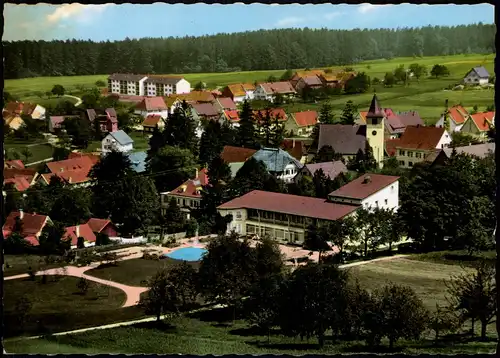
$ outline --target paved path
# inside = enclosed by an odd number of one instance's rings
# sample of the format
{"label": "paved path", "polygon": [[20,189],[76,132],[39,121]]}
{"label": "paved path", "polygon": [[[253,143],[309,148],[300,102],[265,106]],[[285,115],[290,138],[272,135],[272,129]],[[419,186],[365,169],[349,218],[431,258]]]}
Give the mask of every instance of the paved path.
{"label": "paved path", "polygon": [[380,261],[384,261],[407,257],[410,255],[395,255],[393,256],[388,256],[374,259],[365,261],[360,261],[342,265],[339,266],[339,268],[346,268],[358,266],[376,262]]}
{"label": "paved path", "polygon": [[65,94],[64,97],[67,97],[72,98],[77,100],[77,103],[73,104],[75,105],[75,107],[80,105],[82,102],[81,98],[71,95],[69,95]]}
{"label": "paved path", "polygon": [[27,164],[25,164],[26,167],[38,164],[40,163],[49,162],[53,160],[52,156],[51,158],[49,158],[38,161]]}

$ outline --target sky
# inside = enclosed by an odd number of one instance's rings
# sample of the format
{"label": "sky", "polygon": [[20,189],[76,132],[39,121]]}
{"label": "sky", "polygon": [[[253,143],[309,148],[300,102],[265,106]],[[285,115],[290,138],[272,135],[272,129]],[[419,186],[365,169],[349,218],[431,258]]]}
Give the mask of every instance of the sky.
{"label": "sky", "polygon": [[287,28],[323,28],[336,29],[418,27],[430,25],[450,26],[482,22],[486,24],[494,24],[494,6],[489,4],[465,5],[418,5],[412,4],[390,5],[373,5],[366,3],[358,5],[335,5],[329,4],[309,5],[270,5],[256,4],[208,5],[199,3],[194,5],[157,3],[149,4],[125,4],[85,5],[75,3],[59,5],[40,4],[34,5],[24,5],[4,4],[4,32],[2,40],[6,41],[29,40],[42,40],[89,39],[95,41],[118,40],[148,37],[175,37],[209,35],[222,32],[229,33],[264,29]]}

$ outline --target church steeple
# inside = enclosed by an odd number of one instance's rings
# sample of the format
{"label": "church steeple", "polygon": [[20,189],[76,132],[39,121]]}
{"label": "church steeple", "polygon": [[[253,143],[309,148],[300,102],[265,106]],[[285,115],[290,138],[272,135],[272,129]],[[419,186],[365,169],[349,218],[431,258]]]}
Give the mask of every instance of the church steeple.
{"label": "church steeple", "polygon": [[378,100],[376,94],[374,94],[370,105],[369,110],[366,116],[366,118],[382,118],[384,117],[384,113],[380,106],[379,105]]}

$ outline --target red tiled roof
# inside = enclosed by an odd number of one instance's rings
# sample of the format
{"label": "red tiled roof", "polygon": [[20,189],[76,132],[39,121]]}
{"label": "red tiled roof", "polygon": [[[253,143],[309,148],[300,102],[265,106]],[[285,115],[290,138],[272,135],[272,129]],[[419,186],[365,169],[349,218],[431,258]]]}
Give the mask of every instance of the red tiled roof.
{"label": "red tiled roof", "polygon": [[397,181],[400,178],[397,176],[391,176],[375,174],[365,174],[343,186],[337,190],[329,194],[329,196],[338,197],[342,197],[356,199],[365,199],[381,190],[386,187]]}
{"label": "red tiled roof", "polygon": [[221,158],[227,163],[237,163],[244,162],[252,156],[257,150],[232,146],[224,146],[223,150],[221,154]]}
{"label": "red tiled roof", "polygon": [[304,141],[289,139],[285,139],[282,143],[281,147],[296,159],[300,161],[301,160],[303,156],[307,155],[307,152]]}
{"label": "red tiled roof", "polygon": [[26,176],[16,176],[13,178],[11,178],[4,180],[4,185],[7,184],[14,184],[15,188],[19,191],[24,191],[28,189],[33,178],[32,176],[29,180]]}
{"label": "red tiled roof", "polygon": [[398,144],[397,143],[397,148],[408,149],[415,149],[428,150],[435,149],[444,133],[445,129],[441,127],[419,126],[407,126],[405,131],[402,135]]}
{"label": "red tiled roof", "polygon": [[489,130],[493,123],[493,120],[495,116],[495,112],[491,111],[490,112],[478,113],[471,115],[471,117],[477,127],[479,131],[483,132]]}
{"label": "red tiled roof", "polygon": [[254,117],[257,121],[259,113],[264,117],[267,115],[268,111],[273,119],[278,118],[279,121],[285,121],[287,120],[287,116],[285,111],[281,108],[276,108],[272,109],[260,110],[255,110],[253,111]]}
{"label": "red tiled roof", "polygon": [[305,111],[301,112],[292,113],[296,123],[299,127],[304,127],[311,126],[317,124],[318,113],[315,111]]}
{"label": "red tiled roof", "polygon": [[81,170],[90,170],[94,163],[93,163],[92,159],[88,156],[80,156],[60,161],[50,162],[47,163],[47,166],[52,173],[60,173],[68,171]]}
{"label": "red tiled roof", "polygon": [[302,77],[303,82],[308,86],[313,86],[313,87],[322,85],[322,82],[320,78],[316,75],[310,75],[312,76],[308,76]]}
{"label": "red tiled roof", "polygon": [[105,219],[91,218],[86,224],[89,226],[94,233],[99,233],[109,224],[111,224],[111,221],[109,219]]}
{"label": "red tiled roof", "polygon": [[228,110],[236,110],[237,108],[236,104],[235,104],[231,98],[227,97],[219,97],[217,100],[223,108],[223,109]]}
{"label": "red tiled roof", "polygon": [[238,122],[240,121],[239,114],[237,110],[226,110],[225,112],[224,110],[225,117],[231,122]]}
{"label": "red tiled roof", "polygon": [[247,83],[239,83],[237,84],[231,84],[227,86],[228,89],[233,96],[234,97],[246,96],[246,91],[253,91],[255,90],[255,86],[251,84]]}
{"label": "red tiled roof", "polygon": [[397,138],[395,139],[389,139],[385,141],[385,149],[388,155],[390,156],[394,156],[396,153],[396,147],[401,139]]}
{"label": "red tiled roof", "polygon": [[25,167],[22,161],[20,160],[12,160],[8,161],[5,161],[5,166],[10,169],[25,169]]}
{"label": "red tiled roof", "polygon": [[161,110],[159,111],[167,110],[167,106],[163,98],[158,96],[156,97],[148,97],[144,98],[141,102],[136,105],[136,108],[140,110],[150,111]]}
{"label": "red tiled roof", "polygon": [[160,115],[148,115],[144,120],[142,124],[143,126],[150,127],[154,127],[158,125],[162,118]]}
{"label": "red tiled roof", "polygon": [[196,104],[192,104],[193,109],[201,116],[205,116],[210,117],[219,115],[219,112],[212,103],[198,103]]}
{"label": "red tiled roof", "polygon": [[449,116],[456,124],[460,124],[464,123],[467,118],[469,114],[467,110],[462,106],[458,105],[457,105],[450,108],[449,109]]}
{"label": "red tiled roof", "polygon": [[[71,245],[73,246],[77,245],[78,241],[78,237],[83,237],[86,242],[96,242],[96,237],[94,233],[88,224],[80,224],[82,225],[75,226],[67,227],[65,228],[66,232],[63,238],[64,240],[71,239]],[[77,235],[77,231],[79,231],[78,233]]]}
{"label": "red tiled roof", "polygon": [[[22,233],[21,233],[23,237],[30,236],[36,236],[41,233],[46,223],[48,216],[43,215],[35,214],[24,213],[22,221],[23,225]],[[14,228],[16,223],[16,218],[20,216],[20,211],[12,211],[6,219],[5,223],[2,229],[4,233],[4,238],[10,234]]]}
{"label": "red tiled roof", "polygon": [[90,153],[71,152],[68,157],[68,159],[72,159],[76,158],[87,157],[91,159],[93,165],[95,165],[100,159],[100,157],[101,156]]}
{"label": "red tiled roof", "polygon": [[4,176],[4,180],[14,178],[18,176],[22,176],[28,178],[33,178],[36,174],[36,170],[31,168],[18,169],[10,168],[4,168],[3,172]]}
{"label": "red tiled roof", "polygon": [[255,190],[240,197],[234,199],[219,206],[218,209],[237,209],[241,208],[262,210],[300,216],[328,220],[337,220],[355,211],[358,207],[356,206],[333,203],[323,199],[285,194]]}
{"label": "red tiled roof", "polygon": [[198,176],[196,178],[188,180],[170,192],[169,194],[177,196],[196,198],[201,198],[201,192],[202,186],[208,185],[207,169],[202,169],[198,172]]}
{"label": "red tiled roof", "polygon": [[287,81],[281,81],[283,82],[262,83],[259,85],[263,87],[264,91],[268,94],[287,94],[294,93],[296,92],[291,83]]}
{"label": "red tiled roof", "polygon": [[30,244],[30,245],[35,246],[39,246],[39,242],[36,236],[30,236],[32,235],[24,237],[24,240]]}

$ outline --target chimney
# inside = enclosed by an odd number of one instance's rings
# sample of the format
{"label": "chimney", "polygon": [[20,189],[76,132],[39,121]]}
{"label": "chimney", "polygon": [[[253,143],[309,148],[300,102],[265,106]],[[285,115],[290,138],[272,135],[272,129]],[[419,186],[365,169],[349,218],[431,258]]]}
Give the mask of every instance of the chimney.
{"label": "chimney", "polygon": [[293,148],[295,147],[295,139],[293,139],[292,149]]}
{"label": "chimney", "polygon": [[198,178],[198,174],[200,174],[198,172],[198,168],[196,168],[195,171],[195,179]]}
{"label": "chimney", "polygon": [[59,170],[61,172],[65,171],[63,170],[65,169],[61,167]]}
{"label": "chimney", "polygon": [[80,237],[80,225],[77,225],[75,228],[75,233],[77,238]]}
{"label": "chimney", "polygon": [[366,175],[363,181],[363,184],[366,184],[371,182],[371,178],[368,174],[367,177]]}
{"label": "chimney", "polygon": [[24,217],[24,213],[23,209],[19,209],[19,218],[21,221]]}

